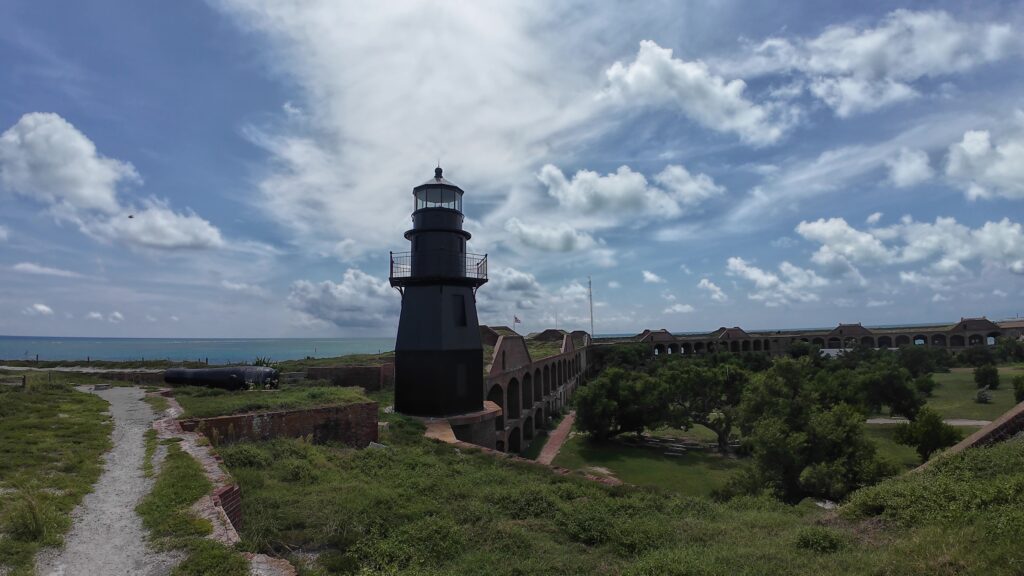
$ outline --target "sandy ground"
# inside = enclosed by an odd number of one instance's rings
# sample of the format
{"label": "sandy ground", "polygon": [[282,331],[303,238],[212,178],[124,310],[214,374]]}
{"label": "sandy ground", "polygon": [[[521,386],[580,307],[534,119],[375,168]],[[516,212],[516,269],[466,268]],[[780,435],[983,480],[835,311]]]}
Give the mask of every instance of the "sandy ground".
{"label": "sandy ground", "polygon": [[139,500],[150,491],[154,480],[144,477],[141,469],[145,452],[143,435],[155,417],[149,405],[142,401],[144,391],[133,387],[114,387],[107,390],[93,392],[109,402],[115,425],[112,439],[115,447],[105,455],[105,469],[93,490],[73,512],[73,526],[65,538],[65,547],[60,550],[45,550],[38,555],[36,565],[37,574],[44,576],[103,575],[113,576],[156,576],[168,574],[180,558],[179,554],[154,552],[146,546],[146,531],[134,509]]}

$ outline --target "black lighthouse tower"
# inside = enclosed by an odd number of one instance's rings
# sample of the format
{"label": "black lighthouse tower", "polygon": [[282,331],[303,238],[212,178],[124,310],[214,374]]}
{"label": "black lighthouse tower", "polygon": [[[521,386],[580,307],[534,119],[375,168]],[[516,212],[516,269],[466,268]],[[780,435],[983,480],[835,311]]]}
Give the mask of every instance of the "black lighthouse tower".
{"label": "black lighthouse tower", "polygon": [[476,288],[487,282],[487,256],[467,253],[466,244],[472,235],[463,229],[462,189],[442,177],[442,169],[438,167],[433,178],[413,189],[414,196],[413,227],[404,234],[411,243],[411,252],[391,254],[389,282],[402,294],[402,305],[395,349],[395,410],[408,415],[439,417],[481,411],[483,407],[483,353],[475,301]]}

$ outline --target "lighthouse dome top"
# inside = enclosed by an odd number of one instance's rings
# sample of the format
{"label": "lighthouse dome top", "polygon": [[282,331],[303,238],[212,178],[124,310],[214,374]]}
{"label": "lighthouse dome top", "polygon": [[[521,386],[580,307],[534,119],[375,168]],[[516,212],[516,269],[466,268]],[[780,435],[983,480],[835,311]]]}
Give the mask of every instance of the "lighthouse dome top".
{"label": "lighthouse dome top", "polygon": [[413,193],[415,200],[415,211],[428,208],[438,208],[454,210],[462,213],[462,200],[463,190],[443,177],[443,171],[441,167],[437,167],[433,178],[414,188]]}

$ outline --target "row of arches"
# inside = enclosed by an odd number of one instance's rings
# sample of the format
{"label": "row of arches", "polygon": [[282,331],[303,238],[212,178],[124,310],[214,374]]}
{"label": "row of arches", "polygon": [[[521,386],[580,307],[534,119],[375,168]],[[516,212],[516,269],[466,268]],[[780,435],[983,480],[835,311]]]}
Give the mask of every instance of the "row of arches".
{"label": "row of arches", "polygon": [[532,365],[519,375],[511,377],[505,382],[490,382],[486,398],[501,407],[503,413],[495,419],[495,429],[498,434],[496,449],[517,453],[530,444],[537,431],[546,429],[551,415],[562,407],[575,388],[576,379],[583,371],[584,358],[582,353],[578,352],[570,356],[556,359],[545,359],[543,366]]}
{"label": "row of arches", "polygon": [[[948,335],[943,333],[925,334],[901,334],[878,336],[849,337],[841,339],[837,337],[789,338],[788,343],[804,342],[826,349],[852,348],[858,345],[873,348],[896,348],[904,346],[917,345],[945,348],[958,348],[989,345],[995,345],[997,339],[1001,336],[1000,332],[961,334]],[[735,340],[728,342],[688,342],[663,344],[659,343],[654,346],[654,356],[677,354],[692,354],[713,353],[718,351],[729,352],[772,352],[773,344],[769,339],[755,339],[753,340]],[[777,339],[774,346],[779,347]]]}

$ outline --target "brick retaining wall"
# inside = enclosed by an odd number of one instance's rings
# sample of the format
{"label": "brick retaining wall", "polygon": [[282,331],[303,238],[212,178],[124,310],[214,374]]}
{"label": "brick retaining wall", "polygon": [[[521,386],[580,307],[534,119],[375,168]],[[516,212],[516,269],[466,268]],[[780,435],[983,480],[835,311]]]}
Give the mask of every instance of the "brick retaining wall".
{"label": "brick retaining wall", "polygon": [[999,442],[1009,439],[1024,431],[1024,403],[1023,401],[986,426],[977,431],[947,451],[951,453],[958,452],[970,447],[982,446]]}
{"label": "brick retaining wall", "polygon": [[314,442],[339,441],[351,446],[361,448],[378,440],[378,405],[375,401],[337,406],[320,407],[311,409],[242,414],[200,419],[181,420],[183,430],[202,432],[215,444],[245,440],[267,440],[277,437],[301,437],[310,436]]}
{"label": "brick retaining wall", "polygon": [[241,490],[239,485],[232,484],[215,490],[212,496],[215,505],[220,506],[228,517],[235,529],[238,530],[242,528],[243,517],[241,499]]}
{"label": "brick retaining wall", "polygon": [[333,384],[339,386],[359,386],[369,391],[373,391],[394,386],[394,364],[390,363],[377,366],[335,366],[311,367],[306,369],[306,379],[318,379],[329,380]]}

